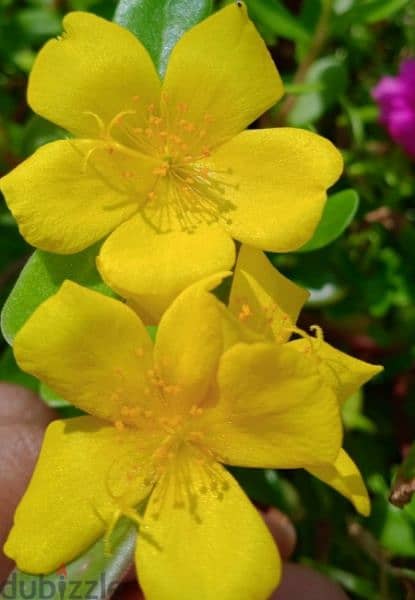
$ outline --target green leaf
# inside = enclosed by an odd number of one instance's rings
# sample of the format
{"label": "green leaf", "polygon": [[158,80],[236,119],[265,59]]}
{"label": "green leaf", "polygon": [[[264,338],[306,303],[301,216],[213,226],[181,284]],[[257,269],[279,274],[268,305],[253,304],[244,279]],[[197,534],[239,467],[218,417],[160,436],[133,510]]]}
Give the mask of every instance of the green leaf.
{"label": "green leaf", "polygon": [[341,410],[343,422],[346,428],[347,429],[361,431],[367,433],[376,433],[376,425],[367,417],[363,413],[363,391],[360,389],[347,399],[344,403]]}
{"label": "green leaf", "polygon": [[409,4],[411,0],[358,0],[347,10],[342,10],[342,3],[337,2],[337,19],[335,23],[335,27],[343,30],[353,24],[372,23],[389,18],[397,12]]}
{"label": "green leaf", "polygon": [[63,399],[45,384],[41,381],[39,388],[39,393],[41,397],[45,402],[49,406],[53,408],[59,408],[63,407],[72,406],[67,401]]}
{"label": "green leaf", "polygon": [[24,128],[21,145],[21,149],[24,156],[28,156],[32,154],[41,146],[45,144],[68,136],[68,134],[62,129],[48,121],[34,114],[28,121]]}
{"label": "green leaf", "polygon": [[18,28],[20,29],[19,33],[28,41],[41,42],[46,41],[47,38],[57,36],[61,31],[61,19],[58,12],[50,8],[26,8],[18,12],[16,17]]}
{"label": "green leaf", "polygon": [[301,513],[300,500],[294,487],[286,480],[281,477],[275,470],[269,469],[260,469],[233,467],[229,469],[241,486],[252,500],[264,506],[273,506],[277,507],[292,517]]}
{"label": "green leaf", "polygon": [[99,540],[84,554],[67,565],[62,565],[58,572],[46,575],[38,576],[26,574],[16,569],[11,573],[0,594],[0,600],[23,600],[30,598],[37,600],[44,598],[51,600],[69,600],[74,597],[79,600],[100,599],[106,599],[111,597],[131,564],[132,564],[137,533],[135,527],[124,519],[120,521],[111,537],[111,556],[105,556],[103,540]]}
{"label": "green leaf", "polygon": [[390,504],[387,499],[381,496],[376,496],[372,503],[372,512],[367,522],[368,527],[376,537],[381,545],[392,554],[396,556],[411,557],[415,555],[415,525],[409,513],[398,508]]}
{"label": "green leaf", "polygon": [[310,34],[298,19],[290,12],[285,7],[279,0],[273,0],[273,3],[268,0],[246,0],[246,2],[251,18],[266,26],[271,31],[278,36],[298,42],[308,42],[310,39]]}
{"label": "green leaf", "polygon": [[23,269],[9,297],[4,306],[1,316],[1,326],[3,334],[8,343],[12,345],[15,335],[38,306],[57,291],[63,282],[68,279],[107,295],[115,295],[102,281],[95,265],[95,259],[100,247],[96,244],[84,251],[70,256],[56,255],[41,251],[35,251]]}
{"label": "green leaf", "polygon": [[307,85],[313,85],[317,87],[316,91],[312,91],[299,97],[294,107],[289,115],[289,123],[294,126],[303,126],[315,122],[331,107],[338,101],[346,89],[348,81],[348,76],[344,61],[334,56],[327,56],[316,61],[309,69],[304,83]]}
{"label": "green leaf", "polygon": [[212,0],[120,0],[117,7],[114,18],[115,22],[130,30],[145,46],[152,58],[160,75],[164,75],[170,54],[175,45],[185,32],[208,16],[212,10]]}
{"label": "green leaf", "polygon": [[337,193],[329,197],[326,203],[321,220],[311,240],[298,250],[298,252],[310,252],[321,248],[329,244],[341,235],[351,222],[355,216],[359,203],[359,198],[357,192],[351,188]]}
{"label": "green leaf", "polygon": [[155,342],[156,338],[157,332],[158,327],[153,325],[148,325],[147,328],[148,333],[153,342]]}
{"label": "green leaf", "polygon": [[20,369],[15,360],[13,352],[11,348],[6,348],[0,358],[0,382],[4,382],[16,384],[32,390],[36,392],[38,391],[39,384],[37,379],[20,370]]}

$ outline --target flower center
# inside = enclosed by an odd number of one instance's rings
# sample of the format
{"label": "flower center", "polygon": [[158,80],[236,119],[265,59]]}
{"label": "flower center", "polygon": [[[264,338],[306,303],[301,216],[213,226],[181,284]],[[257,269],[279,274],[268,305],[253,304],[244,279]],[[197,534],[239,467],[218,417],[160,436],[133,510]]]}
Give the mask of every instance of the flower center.
{"label": "flower center", "polygon": [[[204,142],[214,121],[208,113],[203,116],[201,123],[195,123],[187,117],[188,105],[178,104],[173,111],[166,104],[167,100],[163,96],[160,113],[156,112],[154,105],[147,106],[144,111],[146,121],[142,124],[142,110],[138,111],[139,97],[135,96],[132,101],[133,108],[121,112],[114,117],[108,125],[104,124],[97,114],[87,112],[86,115],[95,119],[99,130],[98,146],[90,151],[85,158],[86,165],[104,141],[113,161],[117,162],[117,156],[130,158],[148,156],[155,160],[156,166],[152,169],[153,181],[151,188],[146,190],[140,189],[140,179],[143,179],[139,169],[121,169],[119,172],[125,192],[135,198],[146,221],[155,229],[160,232],[183,230],[191,233],[204,223],[209,224],[217,222],[229,224],[229,214],[235,207],[226,196],[231,189],[236,187],[231,181],[232,171],[218,171],[208,161],[212,149]],[[141,124],[137,126],[138,112],[141,116]]]}
{"label": "flower center", "polygon": [[196,521],[201,521],[198,509],[201,496],[210,494],[221,500],[228,487],[227,483],[218,464],[219,458],[209,448],[205,443],[201,432],[195,431],[189,431],[184,437],[180,436],[172,440],[166,441],[166,445],[162,445],[154,457],[155,464],[158,471],[157,484],[151,498],[152,510],[151,518],[158,519],[163,510],[164,503],[169,495],[173,508],[187,510]]}

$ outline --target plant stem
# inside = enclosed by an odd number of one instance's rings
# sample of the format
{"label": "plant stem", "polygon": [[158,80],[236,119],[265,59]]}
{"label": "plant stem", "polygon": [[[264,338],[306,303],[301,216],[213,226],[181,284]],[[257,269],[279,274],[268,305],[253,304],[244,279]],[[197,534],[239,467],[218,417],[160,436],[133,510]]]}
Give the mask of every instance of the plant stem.
{"label": "plant stem", "polygon": [[[309,48],[303,59],[298,66],[290,85],[299,85],[304,83],[309,69],[321,53],[325,46],[328,40],[330,32],[330,21],[332,10],[333,0],[323,0],[323,5],[320,17],[316,26],[315,32]],[[277,125],[281,126],[285,125],[289,114],[294,107],[297,101],[297,95],[288,94],[282,104],[275,120]]]}

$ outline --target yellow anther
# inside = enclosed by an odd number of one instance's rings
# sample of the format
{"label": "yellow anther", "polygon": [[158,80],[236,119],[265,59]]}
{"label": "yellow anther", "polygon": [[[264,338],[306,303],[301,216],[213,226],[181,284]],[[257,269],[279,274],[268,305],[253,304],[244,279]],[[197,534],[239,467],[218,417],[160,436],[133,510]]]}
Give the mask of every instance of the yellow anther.
{"label": "yellow anther", "polygon": [[133,418],[138,416],[141,410],[137,407],[130,407],[125,405],[121,407],[121,416],[124,417],[129,417]]}
{"label": "yellow anther", "polygon": [[124,423],[120,420],[116,420],[114,425],[118,432],[119,431],[124,431],[125,427]]}
{"label": "yellow anther", "polygon": [[148,419],[152,417],[153,416],[153,412],[150,410],[144,410],[143,413],[144,417]]}
{"label": "yellow anther", "polygon": [[155,175],[161,176],[163,177],[167,175],[169,169],[168,165],[164,164],[164,165],[154,168],[152,172]]}
{"label": "yellow anther", "polygon": [[135,349],[135,353],[138,358],[143,358],[144,354],[144,349],[141,347],[139,347]]}
{"label": "yellow anther", "polygon": [[133,99],[133,102],[137,102],[141,99],[140,98],[138,95],[134,95],[132,99]]}
{"label": "yellow anther", "polygon": [[135,480],[133,479],[137,478],[137,470],[132,470],[126,473],[126,478],[130,481]]}
{"label": "yellow anther", "polygon": [[239,321],[244,321],[251,317],[253,313],[250,307],[247,303],[243,303],[241,307],[238,317]]}
{"label": "yellow anther", "polygon": [[176,384],[165,384],[163,390],[168,394],[174,395],[179,393],[181,390],[181,386],[180,386]]}
{"label": "yellow anther", "polygon": [[[193,442],[202,442],[203,440],[203,436],[202,432],[197,431],[193,431],[188,434],[188,439]],[[205,461],[205,460],[203,458],[202,463],[203,465]]]}
{"label": "yellow anther", "polygon": [[193,416],[198,416],[204,413],[203,408],[200,407],[196,405],[192,405],[191,409],[190,410],[190,415]]}
{"label": "yellow anther", "polygon": [[200,167],[198,171],[201,176],[205,178],[209,177],[209,168],[207,167]]}
{"label": "yellow anther", "polygon": [[154,191],[150,191],[147,195],[147,197],[150,202],[154,201],[157,197],[155,192]]}

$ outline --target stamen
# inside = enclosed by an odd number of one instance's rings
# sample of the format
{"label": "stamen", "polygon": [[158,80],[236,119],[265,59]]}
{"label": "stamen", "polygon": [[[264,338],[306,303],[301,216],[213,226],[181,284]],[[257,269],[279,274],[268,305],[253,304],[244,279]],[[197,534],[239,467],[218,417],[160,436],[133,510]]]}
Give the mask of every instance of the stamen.
{"label": "stamen", "polygon": [[311,330],[314,334],[315,332],[316,339],[320,341],[324,341],[324,333],[321,327],[317,325],[311,325],[310,328],[310,332]]}
{"label": "stamen", "polygon": [[191,410],[190,408],[189,414],[192,416],[200,416],[205,411],[201,407],[196,405],[192,405]]}
{"label": "stamen", "polygon": [[244,321],[251,317],[253,313],[251,308],[248,304],[244,303],[241,307],[241,309],[239,313],[238,318],[240,321]]}
{"label": "stamen", "polygon": [[[100,143],[105,142],[106,146],[98,144],[88,151],[84,159],[83,170],[85,171],[96,151],[100,148],[114,156],[114,168],[118,165],[117,155],[128,157],[132,159],[143,155],[150,156],[161,162],[152,171],[156,179],[151,189],[147,191],[138,191],[136,182],[141,173],[132,169],[118,171],[120,178],[116,185],[122,182],[121,188],[141,210],[144,218],[154,229],[161,233],[179,228],[190,233],[204,223],[210,224],[221,221],[226,225],[230,223],[229,213],[236,208],[227,198],[227,191],[236,187],[229,179],[230,171],[217,172],[202,163],[211,153],[211,148],[207,143],[200,147],[201,140],[207,137],[214,118],[208,113],[204,114],[199,124],[193,121],[187,103],[178,103],[172,113],[167,104],[167,96],[163,93],[159,109],[153,103],[138,111],[137,104],[140,100],[138,95],[132,96],[131,104],[135,105],[136,109],[123,110],[113,117],[107,126],[96,113],[86,111],[85,114],[95,119],[99,132],[98,137]],[[106,182],[111,183],[111,179],[105,169],[97,169],[98,173]],[[158,189],[161,184],[166,188],[161,194]],[[136,122],[144,112],[142,123]],[[168,183],[162,183],[166,178]]]}
{"label": "stamen", "polygon": [[96,122],[98,126],[99,133],[99,137],[101,137],[105,131],[105,126],[104,122],[101,118],[100,116],[93,112],[89,111],[84,111],[83,113],[84,115],[92,117]]}

